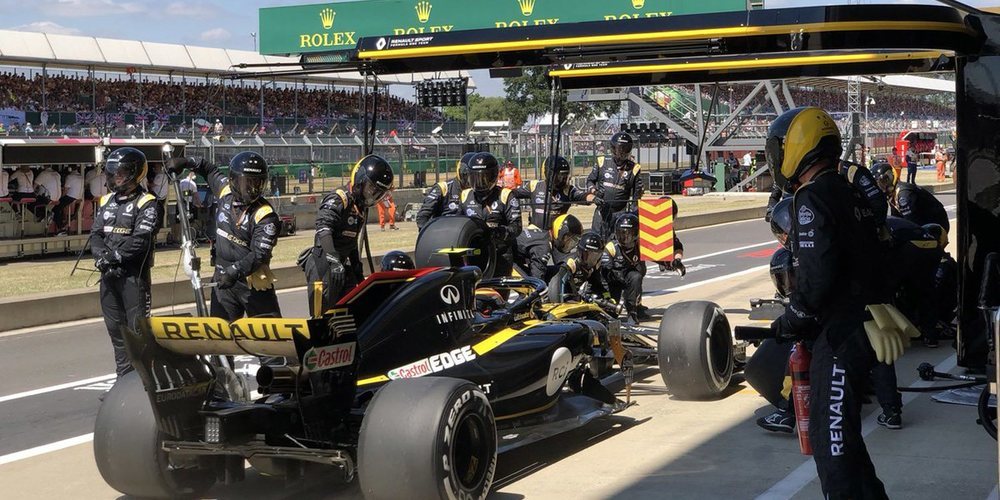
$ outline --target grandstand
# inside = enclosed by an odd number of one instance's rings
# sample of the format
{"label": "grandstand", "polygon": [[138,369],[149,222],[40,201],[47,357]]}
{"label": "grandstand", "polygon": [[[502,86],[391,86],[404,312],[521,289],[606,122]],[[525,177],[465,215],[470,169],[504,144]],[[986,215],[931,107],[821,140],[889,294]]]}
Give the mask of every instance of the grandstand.
{"label": "grandstand", "polygon": [[[223,75],[254,71],[237,68],[236,64],[297,63],[298,59],[260,55],[254,52],[183,45],[0,30],[0,111],[8,134],[12,127],[21,132],[29,122],[32,134],[104,135],[114,133],[155,135],[160,133],[215,132],[215,120],[219,120],[226,134],[320,133],[349,135],[359,129],[360,88],[364,78],[356,72],[331,73],[229,81]],[[420,107],[389,92],[379,112],[388,131],[416,133],[442,127],[445,132],[464,133],[465,123],[450,123],[436,111]],[[468,76],[465,72],[383,77],[382,83],[391,86],[409,86],[426,78]]]}

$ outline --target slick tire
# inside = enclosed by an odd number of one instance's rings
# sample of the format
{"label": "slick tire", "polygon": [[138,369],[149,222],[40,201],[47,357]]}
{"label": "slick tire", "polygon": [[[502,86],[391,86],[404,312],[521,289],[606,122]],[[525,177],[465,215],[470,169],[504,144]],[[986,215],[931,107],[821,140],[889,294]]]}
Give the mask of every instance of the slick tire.
{"label": "slick tire", "polygon": [[369,500],[412,498],[426,499],[485,498],[493,482],[497,458],[497,440],[494,416],[487,398],[477,386],[464,380],[442,377],[426,377],[393,381],[381,388],[369,405],[362,422],[358,450],[358,472],[360,487],[365,498]]}
{"label": "slick tire", "polygon": [[197,497],[209,489],[215,482],[215,474],[213,470],[198,468],[171,468],[166,453],[160,447],[166,436],[158,429],[149,399],[138,374],[133,371],[120,378],[106,396],[97,415],[94,434],[94,455],[100,473],[108,485],[121,493],[138,498],[184,498]]}
{"label": "slick tire", "polygon": [[704,301],[678,302],[667,308],[661,320],[658,341],[658,358],[660,372],[668,391],[674,396],[683,400],[702,400],[719,398],[730,382],[734,368],[733,340],[729,323],[724,311],[715,303]]}
{"label": "slick tire", "polygon": [[417,268],[428,267],[449,266],[449,256],[437,253],[439,250],[451,248],[474,248],[480,251],[480,255],[468,257],[468,264],[479,267],[483,274],[483,279],[492,278],[496,265],[496,251],[484,224],[467,216],[446,216],[436,218],[430,222],[421,230],[416,243],[414,254],[414,260]]}

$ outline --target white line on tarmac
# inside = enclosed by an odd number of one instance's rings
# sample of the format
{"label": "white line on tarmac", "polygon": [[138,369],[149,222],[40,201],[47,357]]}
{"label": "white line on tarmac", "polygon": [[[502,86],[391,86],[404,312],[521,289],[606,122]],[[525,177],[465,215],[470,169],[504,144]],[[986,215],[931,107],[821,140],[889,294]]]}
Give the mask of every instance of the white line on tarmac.
{"label": "white line on tarmac", "polygon": [[690,258],[683,259],[683,262],[687,263],[699,260],[726,254],[759,247],[769,245],[777,246],[779,244],[774,240],[773,240],[763,242],[717,252],[711,253]]}
{"label": "white line on tarmac", "polygon": [[[803,463],[781,480],[773,485],[770,489],[757,496],[755,500],[781,500],[790,499],[810,483],[817,478],[817,473],[814,460],[810,459]],[[876,420],[882,409],[877,407],[862,423],[862,437],[866,436],[879,427]],[[934,371],[948,373],[957,366],[957,355],[953,354],[935,366]],[[902,405],[906,405],[924,393],[905,392],[902,396]],[[933,385],[930,381],[918,380],[909,386],[910,388],[925,387]]]}
{"label": "white line on tarmac", "polygon": [[66,389],[105,381],[115,378],[116,374],[112,373],[110,374],[101,376],[42,388],[9,395],[0,397],[0,403],[47,393]]}
{"label": "white line on tarmac", "polygon": [[754,267],[741,271],[696,282],[683,285],[665,290],[660,293],[667,292],[677,292],[694,288],[716,282],[726,280],[769,269],[770,265],[768,264]]}
{"label": "white line on tarmac", "polygon": [[52,443],[13,453],[6,455],[0,456],[0,465],[3,465],[56,451],[93,441],[93,433],[75,437]]}

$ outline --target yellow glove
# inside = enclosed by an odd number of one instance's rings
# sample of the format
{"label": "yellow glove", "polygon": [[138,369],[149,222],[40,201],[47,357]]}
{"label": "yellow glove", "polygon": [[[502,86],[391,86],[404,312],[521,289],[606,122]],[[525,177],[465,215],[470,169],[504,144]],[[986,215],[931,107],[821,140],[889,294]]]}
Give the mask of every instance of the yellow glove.
{"label": "yellow glove", "polygon": [[884,304],[873,304],[866,307],[873,319],[864,323],[864,327],[870,343],[877,356],[878,361],[891,365],[901,356],[914,332],[919,335],[915,327],[893,306]]}
{"label": "yellow glove", "polygon": [[273,283],[276,282],[276,278],[268,265],[264,264],[254,270],[247,278],[248,284],[252,289],[262,291],[267,290],[273,287]]}

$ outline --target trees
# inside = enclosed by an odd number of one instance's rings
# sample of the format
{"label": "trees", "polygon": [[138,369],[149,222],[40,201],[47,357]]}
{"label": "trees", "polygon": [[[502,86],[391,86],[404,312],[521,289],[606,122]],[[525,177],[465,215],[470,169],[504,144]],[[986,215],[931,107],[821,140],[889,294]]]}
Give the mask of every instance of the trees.
{"label": "trees", "polygon": [[[488,120],[509,120],[510,116],[508,112],[508,107],[505,99],[501,97],[486,97],[473,93],[468,96],[469,108],[469,122]],[[445,109],[445,115],[450,119],[460,121],[465,121],[465,107],[449,107]]]}
{"label": "trees", "polygon": [[[507,98],[507,106],[512,128],[519,128],[523,126],[531,115],[541,116],[551,111],[551,95],[550,86],[545,67],[524,68],[522,76],[505,79],[504,86]],[[557,98],[562,100],[564,118],[572,115],[581,120],[588,120],[603,113],[610,115],[618,111],[620,103],[616,102],[567,102],[565,92],[558,94]]]}

